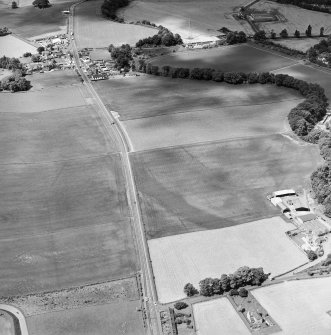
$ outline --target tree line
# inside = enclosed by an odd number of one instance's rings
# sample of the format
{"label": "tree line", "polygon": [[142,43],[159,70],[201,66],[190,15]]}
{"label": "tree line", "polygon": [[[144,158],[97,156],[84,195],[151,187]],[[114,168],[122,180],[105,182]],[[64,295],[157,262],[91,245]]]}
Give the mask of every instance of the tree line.
{"label": "tree line", "polygon": [[145,73],[160,76],[175,78],[199,80],[211,80],[217,82],[225,82],[229,84],[273,84],[280,87],[285,87],[294,89],[300,92],[306,99],[301,103],[290,111],[288,118],[291,129],[300,137],[304,139],[307,137],[317,123],[322,120],[326,113],[327,101],[324,90],[320,85],[307,82],[285,74],[275,74],[267,72],[258,73],[226,72],[209,68],[177,68],[166,65],[160,69],[157,65],[149,64],[142,65],[142,69]]}
{"label": "tree line", "polygon": [[[126,6],[129,4],[129,0],[104,0],[104,1],[101,7],[101,11],[103,15],[113,20],[118,20],[116,13],[118,9]],[[119,20],[122,21],[124,20]]]}
{"label": "tree line", "polygon": [[244,287],[248,285],[255,286],[259,286],[266,280],[267,280],[270,274],[265,274],[262,267],[256,268],[250,268],[247,266],[243,266],[236,271],[232,274],[222,274],[220,278],[205,278],[199,282],[199,290],[196,289],[191,283],[187,283],[184,287],[184,293],[189,297],[193,296],[199,293],[200,295],[207,296],[220,295],[229,291],[239,289]]}
{"label": "tree line", "polygon": [[163,46],[172,46],[179,45],[183,44],[182,37],[178,34],[173,34],[171,31],[161,25],[157,27],[159,31],[157,31],[159,32],[151,37],[149,37],[142,39],[141,39],[136,43],[136,47],[140,48],[141,47]]}
{"label": "tree line", "polygon": [[20,91],[28,91],[31,87],[30,81],[29,81],[24,78],[25,74],[22,63],[16,58],[11,58],[4,56],[0,58],[0,68],[7,69],[13,71],[13,74],[0,81],[0,91],[4,91],[3,90],[15,92]]}
{"label": "tree line", "polygon": [[305,9],[322,12],[329,13],[331,12],[329,8],[327,8],[331,6],[331,0],[274,0],[278,3],[285,4],[291,4]]}

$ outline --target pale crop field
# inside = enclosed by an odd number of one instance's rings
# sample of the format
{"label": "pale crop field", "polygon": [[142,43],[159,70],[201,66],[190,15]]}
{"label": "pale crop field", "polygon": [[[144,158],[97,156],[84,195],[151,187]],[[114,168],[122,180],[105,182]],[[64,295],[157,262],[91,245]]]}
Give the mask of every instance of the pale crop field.
{"label": "pale crop field", "polygon": [[4,36],[0,36],[0,57],[4,56],[11,57],[22,57],[25,52],[29,52],[33,54],[37,52],[37,48],[32,45],[23,41],[20,39],[12,35],[8,35]]}
{"label": "pale crop field", "polygon": [[251,292],[279,325],[283,330],[278,334],[305,335],[329,335],[331,327],[331,318],[330,314],[331,308],[331,277],[325,278],[316,278],[307,280],[293,281],[288,281],[283,283],[257,289]]}
{"label": "pale crop field", "polygon": [[220,334],[243,335],[249,335],[251,334],[227,298],[222,298],[221,299],[217,299],[200,303],[194,304],[193,309],[195,322],[196,332],[197,335],[211,335]]}
{"label": "pale crop field", "polygon": [[305,52],[311,47],[315,45],[320,42],[323,38],[307,38],[304,34],[305,38],[301,38],[285,39],[276,40],[275,43],[285,46],[289,48]]}
{"label": "pale crop field", "polygon": [[246,21],[236,21],[231,15],[234,10],[245,2],[241,0],[236,0],[232,1],[228,0],[222,1],[209,0],[205,1],[200,0],[182,1],[163,1],[134,1],[127,7],[120,11],[126,21],[132,22],[144,20],[148,20],[158,25],[162,25],[169,29],[174,33],[180,34],[184,42],[207,41],[214,40],[216,36],[222,34],[216,30],[225,26],[231,30],[244,31],[247,33],[253,33],[252,29]]}
{"label": "pale crop field", "polygon": [[158,31],[154,28],[152,28],[135,25],[117,23],[106,19],[101,16],[101,9],[102,1],[88,1],[77,6],[75,13],[75,21],[74,19],[75,26],[77,47],[80,48],[88,47],[95,48],[107,47],[111,44],[117,46],[125,44],[135,45],[138,40],[144,38],[155,35]]}
{"label": "pale crop field", "polygon": [[281,15],[285,17],[286,22],[271,22],[263,23],[259,24],[259,28],[269,32],[273,29],[278,35],[282,29],[286,28],[289,34],[293,35],[296,29],[300,31],[301,35],[304,35],[309,23],[312,27],[312,35],[319,35],[320,30],[321,26],[325,28],[324,34],[331,34],[330,18],[330,14],[308,10],[296,6],[281,4],[275,2],[267,1],[260,1],[252,7],[260,11],[264,11],[277,10]]}
{"label": "pale crop field", "polygon": [[219,277],[224,273],[232,273],[238,268],[244,265],[251,267],[263,267],[266,273],[271,272],[272,277],[307,262],[307,257],[286,237],[285,232],[295,227],[279,217],[272,218],[261,220],[227,228],[190,233],[155,239],[148,241],[158,295],[160,302],[165,303],[180,299],[185,297],[183,290],[184,285],[189,282],[198,287],[199,281],[207,277]]}

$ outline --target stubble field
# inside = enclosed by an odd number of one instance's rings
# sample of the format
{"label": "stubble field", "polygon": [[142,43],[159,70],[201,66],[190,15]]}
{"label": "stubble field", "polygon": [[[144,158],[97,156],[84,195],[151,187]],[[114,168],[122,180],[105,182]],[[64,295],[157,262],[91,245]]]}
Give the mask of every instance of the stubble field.
{"label": "stubble field", "polygon": [[29,52],[33,54],[37,52],[37,48],[33,46],[12,35],[6,35],[8,36],[4,36],[0,37],[0,57],[4,56],[11,57],[15,57],[17,58],[22,57],[25,52]]}
{"label": "stubble field", "polygon": [[225,72],[229,72],[233,71],[240,72],[261,72],[274,70],[297,63],[297,61],[286,57],[255,48],[249,45],[244,44],[235,46],[221,47],[212,49],[200,50],[187,50],[156,58],[151,61],[152,64],[160,67],[167,65],[177,67],[192,68],[196,67],[220,69]]}
{"label": "stubble field", "polygon": [[247,21],[236,21],[231,14],[235,8],[237,8],[244,3],[240,0],[231,1],[227,0],[221,1],[210,0],[206,1],[197,0],[171,1],[145,0],[147,1],[134,1],[127,7],[121,10],[120,13],[124,17],[126,21],[134,21],[148,20],[159,25],[165,26],[173,32],[180,34],[184,42],[204,41],[208,41],[213,39],[220,34],[217,30],[225,26],[231,30],[242,30],[249,34],[253,32]]}
{"label": "stubble field", "polygon": [[312,334],[317,335],[329,335],[331,327],[330,307],[331,295],[330,284],[331,286],[331,277],[326,278],[317,278],[309,280],[290,281],[279,284],[257,289],[251,292],[279,325],[283,330],[278,334],[308,335]]}
{"label": "stubble field", "polygon": [[[301,101],[302,97],[294,90],[283,89],[267,85],[232,85],[209,82],[163,78],[149,76],[135,78],[110,80],[94,84],[106,102],[111,105],[111,109],[119,113],[120,119],[130,135],[135,151],[178,145],[218,140],[255,136],[285,132],[289,130],[287,118],[289,111]],[[154,94],[156,86],[158,94]]]}
{"label": "stubble field", "polygon": [[302,185],[321,161],[317,147],[312,145],[300,145],[281,135],[275,135],[250,139],[236,140],[131,153],[131,157],[142,210],[142,214],[146,229],[148,238],[155,238],[194,231],[227,227],[275,215],[279,213],[265,198],[266,194],[274,190],[292,187],[296,189]]}
{"label": "stubble field", "polygon": [[239,316],[227,298],[218,299],[195,304],[193,306],[196,330],[197,335],[214,335],[220,333],[220,334],[243,335],[249,335],[251,334],[244,323]]}
{"label": "stubble field", "polygon": [[214,230],[203,231],[155,239],[148,241],[159,300],[164,303],[181,299],[185,297],[183,290],[185,284],[189,282],[198,287],[199,281],[207,277],[218,278],[223,274],[232,273],[241,266],[258,267],[263,267],[266,273],[271,272],[271,277],[280,274],[307,262],[307,256],[301,251],[286,237],[285,232],[295,227],[278,217],[273,218],[256,221],[237,226]]}
{"label": "stubble field", "polygon": [[[1,277],[1,296],[22,294],[57,289],[129,276],[137,270],[135,250],[120,155],[118,154],[111,134],[106,131],[99,118],[94,106],[86,104],[86,94],[80,85],[72,86],[47,87],[47,78],[39,81],[35,78],[36,85],[45,86],[44,90],[19,94],[2,94],[3,104],[10,108],[0,113],[1,125],[1,180],[0,239],[2,276]],[[74,99],[64,99],[66,93]],[[76,99],[73,92],[77,92]],[[78,106],[69,108],[73,104]]]}
{"label": "stubble field", "polygon": [[126,44],[134,45],[140,39],[151,36],[157,33],[157,30],[153,28],[127,24],[122,24],[108,20],[101,16],[101,9],[102,1],[88,1],[77,6],[75,10],[75,18],[74,22],[75,26],[77,47],[80,48],[88,47],[95,48],[107,47],[111,44],[116,46]]}

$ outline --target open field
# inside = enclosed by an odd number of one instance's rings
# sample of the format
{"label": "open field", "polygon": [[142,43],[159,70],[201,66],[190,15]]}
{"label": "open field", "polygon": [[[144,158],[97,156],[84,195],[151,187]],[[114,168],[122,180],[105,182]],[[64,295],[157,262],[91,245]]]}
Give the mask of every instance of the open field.
{"label": "open field", "polygon": [[199,303],[193,305],[193,309],[195,321],[196,331],[197,335],[211,335],[220,334],[243,335],[249,335],[251,334],[229,301],[225,298],[218,299]]}
{"label": "open field", "polygon": [[66,20],[61,11],[66,10],[76,1],[59,2],[55,3],[51,0],[52,6],[46,9],[39,9],[32,6],[24,6],[13,10],[7,6],[3,6],[0,11],[0,21],[2,26],[6,26],[13,32],[25,38],[31,38],[38,35],[54,32],[61,33],[66,33]]}
{"label": "open field", "polygon": [[117,151],[113,143],[104,136],[105,130],[92,106],[81,106],[79,107],[69,108],[32,113],[0,113],[0,161],[8,163],[28,163],[43,162],[93,156],[102,155]]}
{"label": "open field", "polygon": [[[301,97],[296,91],[267,85],[242,85],[238,86],[218,83],[154,77],[150,76],[125,79],[119,79],[100,82],[95,84],[96,88],[106,102],[110,103],[112,109],[119,113],[121,119],[129,134],[136,151],[162,147],[225,139],[278,133],[289,130],[287,118],[289,111],[301,101]],[[154,94],[156,86],[158,94]],[[153,96],[152,104],[149,96]]]}
{"label": "open field", "polygon": [[294,226],[277,217],[273,217],[228,228],[190,233],[155,239],[148,241],[159,300],[164,303],[185,298],[183,290],[184,285],[189,282],[198,287],[199,281],[207,277],[218,278],[224,273],[232,273],[240,267],[244,265],[251,267],[263,267],[266,273],[271,272],[272,276],[285,272],[295,267],[307,262],[307,258],[288,238],[284,233],[288,230],[293,229]]}
{"label": "open field", "polygon": [[299,79],[302,79],[311,82],[320,84],[325,90],[325,92],[329,100],[331,100],[331,72],[326,69],[313,67],[298,64],[273,72],[278,73],[282,73],[290,75]]}
{"label": "open field", "polygon": [[241,71],[246,73],[251,72],[261,72],[274,70],[297,63],[297,61],[259,49],[258,49],[245,44],[243,45],[230,46],[201,50],[187,50],[160,57],[153,59],[151,63],[160,67],[167,65],[178,67],[192,68],[197,67],[212,68],[219,69],[225,72],[234,71],[240,72]]}
{"label": "open field", "polygon": [[300,38],[282,39],[274,41],[276,43],[287,47],[293,49],[305,52],[311,47],[320,42],[323,38],[308,38],[304,37],[306,38]]}
{"label": "open field", "polygon": [[132,162],[144,220],[148,238],[153,238],[201,230],[226,227],[280,214],[278,210],[270,204],[265,197],[267,193],[277,189],[282,189],[292,187],[296,189],[308,178],[313,170],[317,168],[321,161],[318,148],[312,145],[299,145],[285,137],[277,135],[251,139],[235,140],[216,143],[187,146],[134,153],[130,155]]}
{"label": "open field", "polygon": [[[144,1],[134,1],[127,7],[120,11],[126,21],[133,22],[144,20],[148,20],[158,25],[162,25],[169,29],[174,33],[180,34],[184,42],[205,41],[213,40],[216,36],[221,34],[217,30],[225,26],[231,30],[242,30],[248,33],[252,33],[251,26],[245,21],[236,21],[231,14],[235,8],[237,8],[245,2],[241,0],[228,1],[230,0],[217,1],[213,0],[202,1],[200,0],[181,1],[183,0],[171,1],[146,0]],[[188,26],[190,21],[191,28]]]}
{"label": "open field", "polygon": [[252,293],[280,326],[283,331],[277,334],[306,335],[329,335],[331,327],[330,307],[331,295],[331,277],[326,278],[318,278],[306,280],[295,281],[291,281],[254,290]]}
{"label": "open field", "polygon": [[8,36],[4,36],[0,37],[0,57],[4,56],[11,57],[22,57],[25,52],[31,52],[32,54],[36,53],[37,48],[31,45],[32,44],[27,43],[16,37],[12,35],[6,35]]}
{"label": "open field", "polygon": [[157,30],[153,28],[126,24],[122,24],[108,20],[102,17],[100,7],[103,1],[90,1],[83,3],[76,7],[75,14],[75,31],[77,31],[76,37],[77,47],[80,48],[89,47],[94,48],[107,47],[111,44],[116,46],[126,44],[134,45],[140,39],[156,34]]}
{"label": "open field", "polygon": [[266,11],[277,10],[286,20],[286,22],[268,22],[259,24],[259,28],[268,32],[274,30],[278,34],[285,28],[288,30],[289,34],[294,34],[295,30],[298,29],[303,36],[309,24],[312,26],[312,35],[319,35],[319,31],[321,27],[325,27],[325,34],[331,34],[330,18],[330,14],[308,10],[296,6],[281,4],[271,1],[263,0],[252,6],[252,8],[261,11]]}
{"label": "open field", "polygon": [[102,305],[85,307],[69,310],[32,316],[27,318],[28,331],[35,335],[107,335],[111,334],[136,335],[141,335],[145,334],[143,325],[141,312],[137,312],[136,308],[140,308],[140,300],[136,301],[128,301]]}

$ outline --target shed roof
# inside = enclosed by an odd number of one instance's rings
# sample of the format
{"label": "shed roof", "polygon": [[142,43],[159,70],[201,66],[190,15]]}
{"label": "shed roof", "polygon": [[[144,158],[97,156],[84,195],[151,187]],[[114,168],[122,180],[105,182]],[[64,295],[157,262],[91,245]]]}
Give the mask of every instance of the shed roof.
{"label": "shed roof", "polygon": [[294,195],[297,193],[292,189],[288,189],[284,190],[274,191],[273,194],[275,197],[279,196]]}

